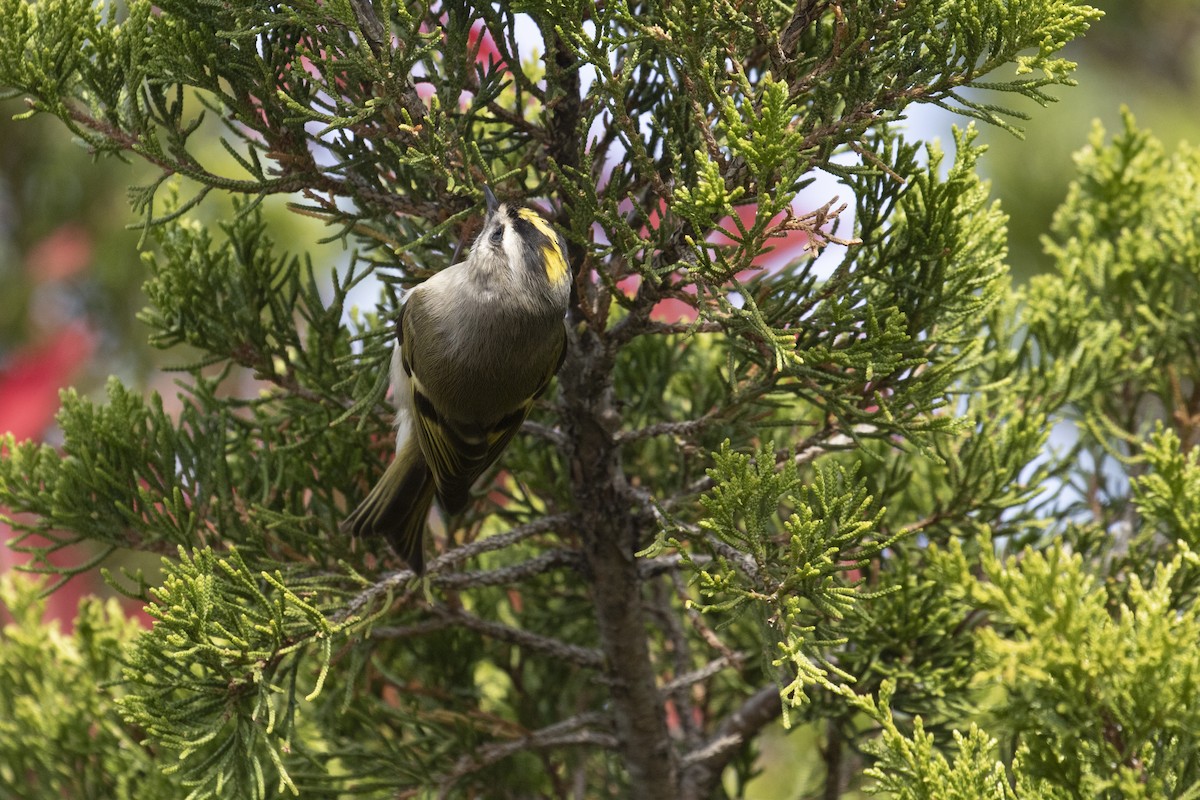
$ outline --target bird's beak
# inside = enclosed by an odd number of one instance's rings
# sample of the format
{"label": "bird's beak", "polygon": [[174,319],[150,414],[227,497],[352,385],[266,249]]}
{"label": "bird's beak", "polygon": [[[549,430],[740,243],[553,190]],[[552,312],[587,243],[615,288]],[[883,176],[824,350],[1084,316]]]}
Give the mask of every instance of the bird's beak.
{"label": "bird's beak", "polygon": [[486,206],[487,215],[490,216],[495,213],[499,205],[497,199],[489,186],[484,185],[483,190]]}

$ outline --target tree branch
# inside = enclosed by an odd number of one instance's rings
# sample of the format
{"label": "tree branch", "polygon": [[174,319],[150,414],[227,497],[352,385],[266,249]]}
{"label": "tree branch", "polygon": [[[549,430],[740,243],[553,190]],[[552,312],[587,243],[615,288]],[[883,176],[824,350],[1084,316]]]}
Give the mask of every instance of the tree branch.
{"label": "tree branch", "polygon": [[493,639],[510,643],[527,649],[540,651],[556,659],[591,669],[603,668],[603,655],[598,649],[581,647],[522,629],[487,620],[443,605],[434,605],[429,610],[437,618],[408,626],[380,627],[374,628],[371,635],[375,638],[401,638],[429,633],[450,627],[466,628]]}
{"label": "tree branch", "polygon": [[[664,632],[675,675],[679,677],[686,675],[692,662],[692,648],[673,602],[674,592],[669,589],[666,580],[657,580],[649,584],[651,591],[650,612],[656,617],[659,626]],[[678,725],[682,731],[684,744],[689,747],[695,747],[703,731],[698,723],[692,695],[688,690],[691,685],[673,681],[662,687],[661,692],[665,701],[673,704]]]}
{"label": "tree branch", "polygon": [[460,758],[453,769],[439,783],[439,798],[449,797],[454,784],[463,777],[522,751],[570,746],[590,745],[617,750],[618,740],[610,732],[589,730],[586,726],[609,723],[606,715],[595,712],[587,712],[532,732],[511,741],[486,745],[475,750],[471,755]]}
{"label": "tree branch", "polygon": [[523,433],[528,433],[551,443],[559,450],[563,449],[566,444],[566,438],[564,434],[556,428],[532,421],[526,420],[522,425],[521,429]]}
{"label": "tree branch", "polygon": [[[430,569],[427,579],[440,588],[459,589],[474,586],[498,585],[520,581],[562,565],[579,566],[579,555],[574,551],[560,549],[547,552],[533,559],[493,570],[446,574],[435,574]],[[406,568],[388,574],[354,597],[333,619],[339,623],[399,587],[407,586],[416,575],[412,570]],[[496,536],[477,543],[481,545],[502,537]],[[479,547],[478,552],[496,548]],[[523,530],[524,535],[532,535]]]}
{"label": "tree branch", "polygon": [[761,729],[778,717],[782,710],[779,688],[773,683],[759,689],[721,723],[715,734],[700,747],[687,753],[682,759],[681,796],[684,800],[703,800],[710,797],[719,780],[724,769],[745,743],[758,734]]}
{"label": "tree branch", "polygon": [[574,550],[559,549],[546,552],[539,556],[517,564],[490,570],[443,574],[430,574],[429,578],[432,583],[440,588],[460,590],[464,588],[481,586],[514,584],[561,566],[580,567],[579,554]]}
{"label": "tree branch", "polygon": [[461,562],[485,553],[505,548],[538,534],[545,533],[567,526],[572,521],[569,514],[556,514],[537,519],[511,529],[504,533],[477,540],[465,545],[448,550],[432,560],[427,567],[431,573],[439,572],[452,564]]}
{"label": "tree branch", "polygon": [[732,663],[740,663],[743,656],[739,653],[734,653],[729,656],[722,656],[714,659],[700,668],[681,674],[661,687],[660,691],[664,696],[681,689],[702,682],[715,675]]}
{"label": "tree branch", "polygon": [[699,432],[709,425],[717,421],[718,415],[715,411],[711,411],[702,416],[691,420],[662,422],[639,429],[630,431],[621,431],[616,434],[616,441],[620,444],[632,441],[664,435],[677,436],[689,436]]}

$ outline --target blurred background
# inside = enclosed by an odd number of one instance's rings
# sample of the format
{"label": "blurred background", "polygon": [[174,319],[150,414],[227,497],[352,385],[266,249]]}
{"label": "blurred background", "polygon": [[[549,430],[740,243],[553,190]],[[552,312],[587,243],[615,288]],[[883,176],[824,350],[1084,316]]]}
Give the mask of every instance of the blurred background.
{"label": "blurred background", "polygon": [[[126,385],[160,392],[169,405],[176,395],[167,366],[186,363],[187,353],[153,351],[136,316],[146,302],[140,287],[146,276],[137,250],[142,231],[127,202],[127,187],[151,182],[155,174],[143,164],[109,158],[97,161],[54,119],[12,120],[27,108],[19,98],[0,102],[0,286],[0,432],[11,431],[15,438],[60,443],[54,422],[61,388],[71,386],[84,395],[102,396],[105,379],[114,374]],[[1109,131],[1119,130],[1119,108],[1124,105],[1171,150],[1181,139],[1200,145],[1200,41],[1200,4],[1192,0],[1140,0],[1136,3],[1093,0],[1108,15],[1064,54],[1079,63],[1077,88],[1058,90],[1059,102],[1040,110],[1029,101],[1015,107],[1032,115],[1022,140],[996,128],[984,127],[979,140],[990,148],[981,165],[1009,217],[1009,264],[1018,283],[1051,267],[1039,243],[1073,173],[1072,153],[1085,145],[1093,119],[1100,119]],[[766,798],[810,797],[823,778],[811,760],[788,757],[813,746],[812,736],[802,730],[799,735],[767,737],[762,763],[774,765],[755,781],[751,796]],[[280,240],[312,248],[327,231],[316,221],[289,213],[280,197],[267,204],[268,218]],[[951,143],[950,126],[965,121],[938,109],[920,108],[910,113],[911,134]],[[80,593],[107,591],[97,579],[77,578],[51,598],[50,614],[69,626]],[[213,224],[229,211],[214,194],[193,215]],[[313,253],[314,264],[340,265],[347,259],[339,245],[327,245]],[[0,572],[22,563],[24,557],[0,543]],[[227,158],[214,139],[207,160],[215,165]],[[0,522],[0,541],[10,538],[9,528]],[[814,196],[814,207],[829,198]]]}
{"label": "blurred background", "polygon": [[[0,427],[0,433],[10,432],[16,441],[31,439],[58,447],[62,440],[55,423],[62,388],[102,400],[110,375],[126,386],[160,393],[168,410],[178,404],[172,369],[197,360],[185,348],[157,351],[146,342],[149,331],[137,318],[147,301],[141,287],[148,276],[139,252],[153,246],[128,200],[130,187],[148,185],[158,174],[141,160],[97,159],[54,117],[12,118],[28,110],[24,100],[18,98],[0,101],[0,287]],[[318,244],[330,232],[317,220],[288,212],[287,197],[272,197],[263,203],[264,214],[282,250],[293,244],[312,253],[313,264],[333,269],[348,262],[349,255],[340,244]],[[81,594],[112,594],[94,571],[76,577],[50,596],[47,615],[69,625]],[[231,175],[240,170],[218,143],[219,127],[211,120],[194,135],[201,161]],[[214,229],[233,214],[230,199],[214,193],[189,215]],[[12,528],[0,520],[0,572],[26,562],[28,557],[8,546]],[[159,569],[157,557],[126,553],[121,566],[144,569],[150,577]],[[82,545],[53,554],[55,564],[84,563],[88,556]],[[190,197],[195,188],[180,182],[179,196]],[[140,605],[129,603],[130,613],[141,614]],[[253,378],[247,373],[239,377],[249,387]],[[160,201],[169,194],[169,185],[159,192]],[[370,304],[375,298],[365,295],[358,302]],[[163,202],[156,203],[156,213],[163,214]]]}
{"label": "blurred background", "polygon": [[1065,50],[1065,57],[1077,62],[1077,87],[1054,91],[1060,101],[1042,110],[1025,103],[1020,109],[1034,115],[1026,124],[1024,141],[989,126],[981,131],[980,141],[991,148],[981,164],[993,183],[993,192],[1010,216],[1009,261],[1017,281],[1048,269],[1052,263],[1043,253],[1039,238],[1048,231],[1051,215],[1065,197],[1066,187],[1075,172],[1072,154],[1086,145],[1093,120],[1100,119],[1109,135],[1122,130],[1119,111],[1123,104],[1132,110],[1140,127],[1153,133],[1172,152],[1181,140],[1200,147],[1200,4],[1193,0],[1140,0],[1136,2],[1091,1],[1107,15],[1095,24],[1084,39]]}

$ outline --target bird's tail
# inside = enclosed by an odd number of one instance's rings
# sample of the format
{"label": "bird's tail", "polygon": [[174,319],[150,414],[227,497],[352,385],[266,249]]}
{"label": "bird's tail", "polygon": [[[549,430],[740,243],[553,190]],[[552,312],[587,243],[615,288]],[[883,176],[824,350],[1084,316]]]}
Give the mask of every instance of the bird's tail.
{"label": "bird's tail", "polygon": [[426,521],[436,488],[431,473],[415,442],[411,441],[402,447],[383,475],[367,496],[341,525],[342,532],[364,537],[384,535],[394,550],[419,576],[424,570],[423,538]]}

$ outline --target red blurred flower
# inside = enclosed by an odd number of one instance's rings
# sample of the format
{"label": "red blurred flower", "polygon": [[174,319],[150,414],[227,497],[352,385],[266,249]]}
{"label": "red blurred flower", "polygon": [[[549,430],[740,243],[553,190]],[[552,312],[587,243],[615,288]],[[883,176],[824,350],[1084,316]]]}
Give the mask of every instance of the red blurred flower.
{"label": "red blurred flower", "polygon": [[[41,438],[52,423],[59,406],[58,390],[69,382],[94,351],[96,336],[81,323],[76,323],[60,330],[47,341],[26,348],[16,354],[0,372],[0,429],[11,433],[18,441]],[[62,620],[68,626],[74,617],[79,597],[87,587],[81,587],[74,591],[57,591],[48,598],[46,618]],[[24,562],[27,558],[0,543],[0,572]],[[0,523],[0,540],[7,542],[12,532],[7,524]],[[71,560],[71,555],[60,551],[50,559],[58,564]]]}
{"label": "red blurred flower", "polygon": [[82,323],[75,323],[59,331],[47,341],[21,350],[0,372],[0,429],[11,432],[17,440],[39,438],[51,424],[58,407],[58,390],[69,383],[76,372],[89,358],[95,347],[95,336]]}

